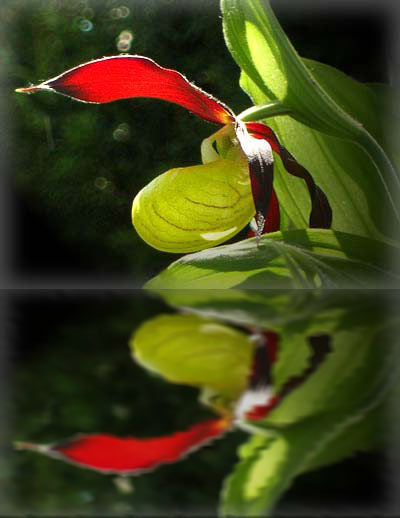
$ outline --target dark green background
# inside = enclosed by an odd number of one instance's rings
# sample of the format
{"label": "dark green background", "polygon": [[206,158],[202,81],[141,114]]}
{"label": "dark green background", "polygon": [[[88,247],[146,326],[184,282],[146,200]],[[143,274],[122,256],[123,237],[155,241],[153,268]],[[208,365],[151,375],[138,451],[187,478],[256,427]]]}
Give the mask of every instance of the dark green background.
{"label": "dark green background", "polygon": [[[38,82],[91,59],[117,54],[116,39],[123,29],[132,31],[133,39],[129,52],[149,56],[163,66],[177,69],[199,86],[225,102],[238,114],[251,104],[238,85],[239,71],[224,44],[218,1],[142,0],[120,2],[116,0],[39,0],[35,1],[9,1],[2,4],[0,13],[7,33],[6,46],[2,51],[8,69],[6,90],[12,121],[10,127],[11,182],[15,195],[14,211],[16,220],[13,264],[16,274],[45,276],[67,274],[92,276],[129,274],[138,287],[179,256],[156,251],[140,240],[130,222],[131,205],[134,195],[154,177],[172,168],[200,163],[200,142],[218,128],[196,118],[178,106],[155,100],[126,100],[105,105],[86,105],[61,96],[44,93],[28,96],[13,94],[13,88]],[[364,81],[385,80],[386,28],[379,11],[321,10],[282,9],[282,2],[275,2],[280,21],[301,55],[331,64]],[[116,140],[112,135],[122,123],[130,129],[124,140]],[[130,11],[127,17],[115,18],[122,3]]]}

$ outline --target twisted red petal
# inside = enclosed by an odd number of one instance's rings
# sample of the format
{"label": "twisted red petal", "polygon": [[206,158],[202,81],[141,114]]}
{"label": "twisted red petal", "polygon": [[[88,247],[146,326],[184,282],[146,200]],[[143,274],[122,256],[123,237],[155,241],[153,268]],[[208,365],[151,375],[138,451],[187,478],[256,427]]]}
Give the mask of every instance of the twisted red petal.
{"label": "twisted red petal", "polygon": [[309,221],[310,228],[330,228],[332,223],[332,211],[328,200],[324,192],[316,184],[311,175],[303,166],[299,164],[286,148],[282,147],[272,129],[261,123],[254,122],[245,124],[250,134],[257,139],[264,139],[268,141],[274,151],[278,153],[286,170],[293,175],[303,179],[306,183],[310,197],[312,206]]}
{"label": "twisted red petal", "polygon": [[18,89],[21,93],[29,93],[41,90],[51,90],[68,96],[81,101],[95,103],[106,103],[122,99],[135,98],[155,98],[174,103],[182,106],[199,117],[216,124],[226,124],[234,119],[230,109],[221,102],[199,88],[190,83],[183,75],[173,70],[161,67],[151,59],[141,56],[132,56],[124,55],[103,58],[80,65],[65,72],[36,86]]}
{"label": "twisted red petal", "polygon": [[267,233],[278,231],[280,228],[280,209],[278,200],[274,189],[273,188],[269,206],[265,214],[265,220],[264,232]]}
{"label": "twisted red petal", "polygon": [[[278,200],[274,189],[272,189],[271,197],[270,201],[269,206],[265,208],[263,215],[265,220],[263,232],[261,233],[269,233],[277,231],[280,229],[280,209]],[[253,230],[249,230],[247,237],[249,238],[255,236],[255,232]]]}
{"label": "twisted red petal", "polygon": [[15,445],[20,449],[31,450],[84,467],[105,473],[134,474],[153,469],[161,464],[176,462],[192,451],[219,437],[230,428],[230,420],[223,418],[218,418],[199,423],[182,432],[178,432],[168,436],[147,439],[121,438],[105,434],[79,435],[71,439],[47,446],[20,442]]}
{"label": "twisted red petal", "polygon": [[269,398],[264,405],[256,405],[252,407],[249,411],[245,413],[245,418],[249,420],[256,420],[265,418],[276,406],[280,403],[281,399],[279,395],[277,395]]}
{"label": "twisted red petal", "polygon": [[248,161],[252,195],[256,211],[257,237],[266,232],[268,228],[274,228],[278,224],[279,214],[279,207],[275,196],[271,210],[272,222],[268,222],[268,217],[270,213],[270,209],[271,201],[274,195],[273,186],[273,156],[270,144],[264,139],[255,138],[249,134],[245,125],[241,121],[236,121],[235,130],[237,138],[243,152],[246,156]]}

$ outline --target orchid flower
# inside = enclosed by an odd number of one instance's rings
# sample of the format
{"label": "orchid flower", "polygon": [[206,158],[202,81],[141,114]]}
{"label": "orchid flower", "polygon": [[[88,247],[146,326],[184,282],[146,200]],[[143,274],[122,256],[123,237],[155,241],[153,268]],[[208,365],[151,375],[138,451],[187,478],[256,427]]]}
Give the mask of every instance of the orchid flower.
{"label": "orchid flower", "polygon": [[279,338],[276,332],[265,331],[253,333],[250,338],[253,345],[251,367],[246,387],[230,410],[216,406],[214,410],[218,413],[219,417],[195,424],[186,430],[166,436],[143,439],[131,438],[121,438],[105,434],[78,435],[72,438],[49,445],[42,445],[25,442],[15,442],[15,448],[34,451],[44,455],[103,473],[134,475],[151,470],[162,464],[179,461],[189,453],[220,437],[233,428],[237,427],[253,433],[257,431],[257,423],[266,418],[272,410],[278,406],[290,392],[303,383],[319,366],[330,351],[330,335],[321,335],[309,337],[311,356],[307,367],[300,375],[291,377],[277,392],[274,388],[272,368],[279,355]]}
{"label": "orchid flower", "polygon": [[18,92],[27,93],[50,90],[87,103],[106,103],[122,99],[141,97],[156,98],[182,106],[200,118],[223,127],[219,132],[204,141],[202,147],[203,165],[173,169],[156,178],[136,195],[132,209],[132,221],[139,235],[150,245],[160,250],[171,252],[188,252],[200,250],[219,244],[235,235],[253,219],[254,232],[258,239],[262,233],[277,231],[280,227],[280,213],[278,200],[273,185],[273,152],[279,155],[287,172],[306,181],[311,201],[310,227],[330,228],[332,219],[332,211],[325,194],[315,183],[312,177],[279,142],[272,129],[260,122],[242,122],[228,106],[188,81],[183,75],[174,70],[163,68],[147,57],[135,55],[122,55],[102,58],[80,65],[35,86],[17,89]]}

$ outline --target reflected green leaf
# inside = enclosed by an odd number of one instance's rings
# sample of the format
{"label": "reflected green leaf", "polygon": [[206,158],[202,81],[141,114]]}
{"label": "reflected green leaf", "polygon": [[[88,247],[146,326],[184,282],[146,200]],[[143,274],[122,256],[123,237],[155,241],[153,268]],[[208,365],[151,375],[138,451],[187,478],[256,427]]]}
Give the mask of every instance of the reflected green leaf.
{"label": "reflected green leaf", "polygon": [[398,278],[392,259],[398,252],[398,247],[387,241],[381,241],[329,230],[307,229],[301,230],[278,232],[262,236],[258,247],[255,239],[249,239],[235,244],[222,246],[182,257],[146,284],[147,288],[153,289],[180,288],[230,288],[234,287],[249,288],[287,288],[298,287],[302,288],[325,287],[329,288],[374,287],[391,286]]}
{"label": "reflected green leaf", "polygon": [[[382,349],[376,347],[376,335],[370,345],[362,345],[368,328],[367,324],[356,340],[357,330],[350,336],[333,335],[340,341],[322,368],[282,403],[260,427],[262,434],[253,436],[247,444],[239,450],[240,460],[231,476],[227,479],[222,495],[222,516],[234,515],[247,516],[264,516],[269,513],[296,476],[305,471],[336,462],[360,450],[365,451],[382,444],[386,436],[381,421],[388,397],[392,395],[398,381],[398,373],[394,367],[395,349],[389,347]],[[275,417],[285,406],[289,417],[298,417],[293,422],[270,427]],[[301,404],[301,397],[310,406],[310,415],[301,417],[295,406]],[[291,354],[296,351],[296,344],[288,341],[287,348],[292,344]],[[314,403],[319,398],[326,403],[319,406]],[[278,361],[286,368],[287,357]],[[289,400],[296,405],[285,405]],[[335,355],[338,350],[341,354]]]}

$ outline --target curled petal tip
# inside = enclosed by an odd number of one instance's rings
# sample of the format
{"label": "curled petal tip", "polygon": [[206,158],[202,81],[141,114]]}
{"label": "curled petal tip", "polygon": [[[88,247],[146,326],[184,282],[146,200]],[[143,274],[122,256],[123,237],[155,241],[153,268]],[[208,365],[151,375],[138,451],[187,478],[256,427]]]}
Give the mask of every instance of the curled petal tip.
{"label": "curled petal tip", "polygon": [[42,451],[43,449],[43,445],[40,445],[28,442],[20,441],[13,441],[13,446],[15,450],[23,450],[38,451]]}
{"label": "curled petal tip", "polygon": [[20,441],[14,441],[13,444],[13,448],[16,450],[20,450],[25,449],[24,447],[25,443]]}
{"label": "curled petal tip", "polygon": [[36,87],[28,87],[24,88],[19,88],[15,89],[15,92],[18,93],[30,93],[36,90]]}
{"label": "curled petal tip", "polygon": [[46,85],[42,84],[39,85],[27,87],[14,89],[16,93],[23,93],[28,94],[42,90],[48,89],[48,87]]}

